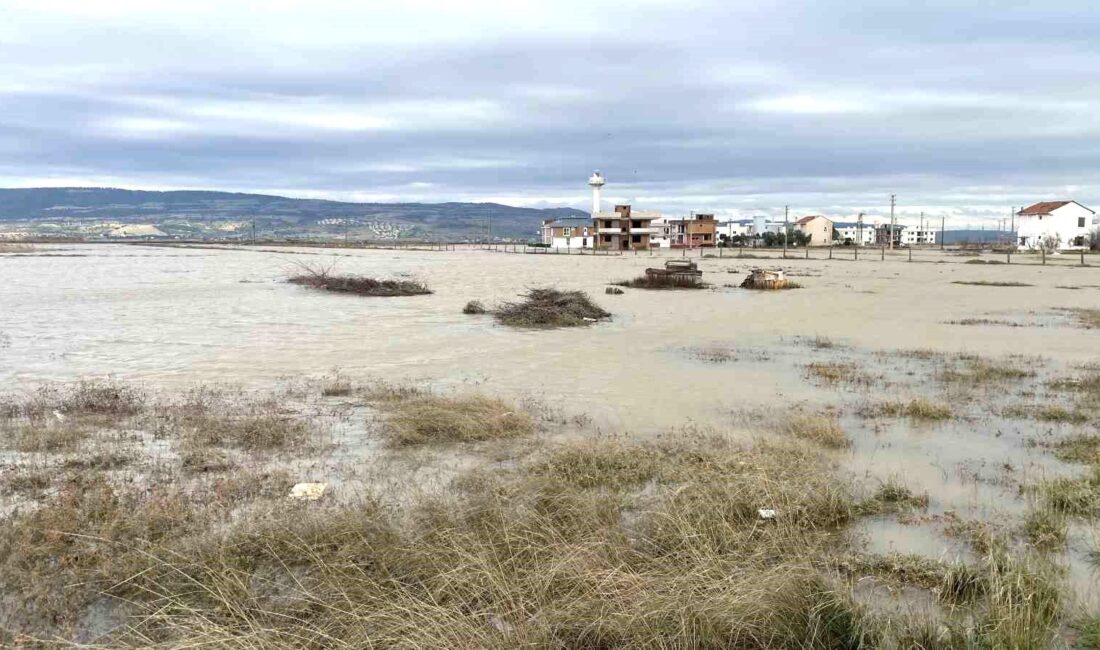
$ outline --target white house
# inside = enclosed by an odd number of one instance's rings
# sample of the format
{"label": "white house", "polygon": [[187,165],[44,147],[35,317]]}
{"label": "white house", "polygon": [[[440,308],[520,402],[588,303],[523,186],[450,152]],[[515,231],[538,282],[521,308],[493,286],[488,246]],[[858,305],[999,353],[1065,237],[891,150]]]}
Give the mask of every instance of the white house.
{"label": "white house", "polygon": [[875,225],[868,223],[860,224],[857,222],[838,222],[834,224],[834,228],[837,234],[837,239],[840,244],[845,244],[866,246],[874,244],[875,239]]}
{"label": "white house", "polygon": [[1037,249],[1045,246],[1062,250],[1089,246],[1089,234],[1096,226],[1095,212],[1074,201],[1038,202],[1017,212],[1017,230],[1018,248],[1022,250]]}
{"label": "white house", "polygon": [[902,245],[918,245],[933,244],[937,243],[938,231],[929,228],[907,227],[900,232],[900,240]]}
{"label": "white house", "polygon": [[728,239],[738,236],[750,237],[753,233],[753,219],[740,219],[742,220],[724,221],[717,224],[717,233],[719,240],[723,234]]}
{"label": "white house", "polygon": [[568,217],[544,221],[541,228],[541,240],[544,245],[556,248],[596,248],[594,221],[589,217]]}

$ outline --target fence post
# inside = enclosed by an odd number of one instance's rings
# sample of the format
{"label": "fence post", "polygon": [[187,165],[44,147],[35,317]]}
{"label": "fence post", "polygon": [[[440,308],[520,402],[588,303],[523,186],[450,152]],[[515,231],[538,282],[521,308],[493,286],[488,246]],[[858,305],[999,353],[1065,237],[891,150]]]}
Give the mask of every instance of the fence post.
{"label": "fence post", "polygon": [[859,245],[857,245],[853,247],[853,259],[854,261],[858,261],[858,255]]}
{"label": "fence post", "polygon": [[1080,260],[1081,260],[1080,264],[1081,266],[1085,266],[1085,253],[1083,248],[1080,252]]}
{"label": "fence post", "polygon": [[830,245],[829,248],[829,254],[828,258],[830,261],[833,257],[833,246]]}
{"label": "fence post", "polygon": [[805,259],[809,259],[809,247],[807,244],[804,248],[805,254]]}
{"label": "fence post", "polygon": [[911,262],[912,262],[912,246],[910,246],[908,250],[908,261]]}
{"label": "fence post", "polygon": [[1046,259],[1045,246],[1041,248],[1042,262],[1044,266],[1046,262]]}
{"label": "fence post", "polygon": [[884,244],[881,248],[881,261],[884,261],[885,257],[885,246]]}

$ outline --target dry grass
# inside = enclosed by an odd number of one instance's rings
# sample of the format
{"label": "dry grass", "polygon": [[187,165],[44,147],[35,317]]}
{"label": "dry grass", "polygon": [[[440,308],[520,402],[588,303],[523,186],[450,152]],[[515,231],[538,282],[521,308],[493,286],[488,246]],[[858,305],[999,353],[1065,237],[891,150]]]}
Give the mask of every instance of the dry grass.
{"label": "dry grass", "polygon": [[840,426],[836,418],[824,416],[802,415],[796,415],[787,418],[778,428],[781,433],[799,439],[813,442],[822,446],[832,448],[841,448],[850,446],[851,442],[847,434]]}
{"label": "dry grass", "polygon": [[708,287],[697,277],[687,277],[679,275],[647,274],[632,279],[615,282],[615,285],[628,288],[661,290],[666,289],[703,289]]}
{"label": "dry grass", "polygon": [[928,507],[929,499],[927,494],[919,495],[914,493],[907,487],[892,479],[881,484],[870,497],[859,502],[857,508],[858,513],[862,515],[879,515],[902,512],[914,509],[924,509]]}
{"label": "dry grass", "polygon": [[287,282],[313,288],[333,292],[375,297],[391,297],[425,295],[433,293],[423,281],[409,279],[401,280],[386,279],[382,280],[358,275],[334,275],[331,268],[316,268],[302,265],[301,272],[288,278]]}
{"label": "dry grass", "polygon": [[1014,359],[991,359],[976,357],[961,359],[962,367],[955,365],[946,365],[938,375],[941,380],[947,382],[959,382],[971,384],[990,383],[1019,380],[1036,376],[1036,372],[1032,369],[1023,365],[1023,361]]}
{"label": "dry grass", "polygon": [[[1062,613],[1057,588],[1045,568],[997,550],[974,564],[956,565],[882,556],[846,561],[852,552],[846,527],[861,515],[919,507],[923,498],[890,481],[861,503],[818,446],[795,440],[750,445],[687,431],[647,441],[610,438],[522,446],[524,453],[463,475],[446,489],[383,492],[384,481],[344,498],[305,503],[285,500],[289,485],[301,479],[283,470],[242,466],[224,473],[216,465],[245,455],[208,445],[191,448],[179,421],[221,412],[228,400],[217,390],[201,390],[144,414],[182,447],[183,471],[160,473],[152,483],[116,482],[100,469],[52,479],[54,486],[37,495],[38,507],[19,512],[0,525],[0,586],[10,613],[0,628],[0,644],[34,647],[73,641],[113,648],[247,647],[253,649],[371,647],[416,648],[814,648],[913,647],[912,639],[952,639],[952,647],[1047,647]],[[386,414],[386,426],[403,417],[415,442],[468,441],[523,435],[524,426],[502,424],[515,416],[532,427],[530,416],[488,396],[440,398],[408,386],[366,386],[364,396]],[[875,613],[855,603],[839,574],[857,583],[866,576],[887,576],[934,591],[946,607],[960,607],[967,626],[948,620],[946,632],[928,636],[936,621]],[[469,445],[462,452],[494,454],[505,446]],[[308,429],[318,428],[300,413],[287,413]],[[88,637],[90,619],[108,634]],[[275,449],[296,460],[297,448]],[[412,477],[392,475],[387,480],[411,483]],[[391,449],[395,459],[409,455],[406,449]]]}
{"label": "dry grass", "polygon": [[1089,329],[1096,329],[1100,328],[1100,309],[1077,308],[1067,309],[1077,320],[1082,327]]}
{"label": "dry grass", "polygon": [[954,284],[975,286],[998,287],[1030,287],[1035,285],[1027,283],[1012,281],[988,281],[984,280],[974,281],[965,281],[958,280],[951,282]]}
{"label": "dry grass", "polygon": [[538,329],[584,326],[611,317],[610,313],[597,306],[583,291],[561,291],[550,288],[528,290],[522,302],[506,303],[496,309],[494,315],[501,324],[516,327]]}
{"label": "dry grass", "polygon": [[804,366],[807,376],[829,383],[867,383],[872,379],[853,363],[831,362],[813,362]]}
{"label": "dry grass", "polygon": [[377,402],[386,413],[384,432],[392,444],[399,446],[440,443],[472,442],[525,436],[534,432],[536,426],[530,415],[517,407],[500,400],[477,394],[445,397],[423,394],[415,394],[408,397]]}
{"label": "dry grass", "polygon": [[190,392],[180,401],[158,406],[153,416],[157,433],[161,436],[178,440],[186,447],[193,450],[211,447],[226,447],[252,451],[267,451],[292,448],[299,449],[315,442],[319,434],[309,421],[292,412],[286,411],[280,401],[272,397],[259,398],[231,393],[216,387],[201,387]]}
{"label": "dry grass", "polygon": [[888,401],[862,407],[857,410],[862,417],[907,417],[918,420],[945,420],[953,417],[953,411],[949,405],[919,397],[912,399],[908,402],[898,401]]}

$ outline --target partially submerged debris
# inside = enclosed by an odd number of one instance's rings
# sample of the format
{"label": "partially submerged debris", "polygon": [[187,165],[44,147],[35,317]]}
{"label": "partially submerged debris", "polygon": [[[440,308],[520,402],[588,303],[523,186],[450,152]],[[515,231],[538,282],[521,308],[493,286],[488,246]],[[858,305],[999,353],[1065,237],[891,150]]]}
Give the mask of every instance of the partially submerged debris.
{"label": "partially submerged debris", "polygon": [[318,269],[310,267],[302,267],[302,272],[289,278],[287,282],[312,288],[341,293],[349,293],[362,296],[385,297],[424,295],[433,293],[423,281],[409,279],[399,280],[381,280],[359,275],[335,275],[328,269]]}
{"label": "partially submerged debris", "polygon": [[612,295],[621,295],[625,293],[621,288],[615,287],[607,287],[605,290],[605,294]]}
{"label": "partially submerged debris", "polygon": [[790,282],[786,277],[784,271],[780,270],[770,271],[762,269],[753,269],[741,284],[741,288],[760,290],[777,290],[798,288],[801,286],[796,283]]}
{"label": "partially submerged debris", "polygon": [[493,314],[501,324],[517,327],[543,329],[562,327],[571,327],[587,325],[611,317],[610,313],[604,310],[594,303],[586,293],[579,291],[561,291],[551,288],[538,288],[529,290],[522,302],[504,303]]}
{"label": "partially submerged debris", "polygon": [[684,260],[668,260],[663,268],[647,268],[644,275],[630,280],[626,280],[614,283],[621,286],[644,289],[699,289],[707,287],[701,280],[702,274],[693,260],[682,259]]}

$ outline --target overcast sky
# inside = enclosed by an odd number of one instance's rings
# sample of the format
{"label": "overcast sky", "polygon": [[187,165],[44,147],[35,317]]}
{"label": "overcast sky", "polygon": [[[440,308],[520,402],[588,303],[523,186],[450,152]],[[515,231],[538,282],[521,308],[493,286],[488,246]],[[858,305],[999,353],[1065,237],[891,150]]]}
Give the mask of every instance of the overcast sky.
{"label": "overcast sky", "polygon": [[366,201],[495,201],[517,205],[590,207],[585,178],[597,167],[608,177],[605,198],[674,214],[712,210],[724,216],[818,212],[836,216],[886,213],[893,192],[903,217],[947,214],[951,223],[996,223],[1013,205],[1072,197],[1096,209],[1100,202],[1100,14],[1091,0],[931,0],[916,2],[859,0],[675,2],[652,1],[306,1],[0,0],[0,186],[110,186],[140,189],[218,189]]}

